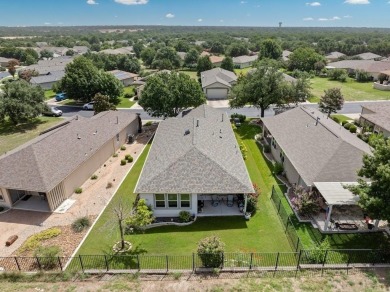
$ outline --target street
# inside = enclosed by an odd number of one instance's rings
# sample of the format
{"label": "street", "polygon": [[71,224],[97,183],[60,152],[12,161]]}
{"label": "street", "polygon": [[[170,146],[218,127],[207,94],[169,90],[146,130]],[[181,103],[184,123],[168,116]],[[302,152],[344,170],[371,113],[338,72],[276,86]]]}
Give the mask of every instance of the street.
{"label": "street", "polygon": [[[376,102],[348,102],[344,104],[343,109],[338,112],[340,114],[357,114],[361,113],[361,105],[366,104],[390,104],[390,101],[380,101]],[[65,106],[57,105],[56,107],[63,111],[63,117],[71,117],[75,115],[79,115],[88,118],[93,116],[93,111],[88,111],[84,110],[80,107],[72,106]],[[247,107],[236,109],[232,109],[225,107],[217,108],[222,111],[226,111],[230,115],[233,113],[237,113],[245,115],[248,117],[253,118],[260,117],[260,111],[253,107]],[[149,116],[146,112],[141,109],[133,109],[118,109],[122,111],[127,111],[135,113],[140,113],[142,120],[161,120],[161,118],[153,118]],[[272,108],[265,111],[265,116],[271,116],[275,114]],[[305,106],[316,108],[318,108],[318,104],[305,104]]]}

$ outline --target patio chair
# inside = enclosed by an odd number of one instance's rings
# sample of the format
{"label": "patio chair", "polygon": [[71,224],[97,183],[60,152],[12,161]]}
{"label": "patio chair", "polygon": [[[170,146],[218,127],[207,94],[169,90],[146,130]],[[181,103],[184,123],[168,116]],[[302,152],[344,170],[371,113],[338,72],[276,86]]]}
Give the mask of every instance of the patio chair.
{"label": "patio chair", "polygon": [[219,205],[219,200],[217,195],[213,195],[211,196],[212,202],[212,206],[215,207]]}
{"label": "patio chair", "polygon": [[227,198],[227,205],[228,207],[232,207],[234,204],[233,200],[234,202],[234,196],[232,195],[228,195]]}

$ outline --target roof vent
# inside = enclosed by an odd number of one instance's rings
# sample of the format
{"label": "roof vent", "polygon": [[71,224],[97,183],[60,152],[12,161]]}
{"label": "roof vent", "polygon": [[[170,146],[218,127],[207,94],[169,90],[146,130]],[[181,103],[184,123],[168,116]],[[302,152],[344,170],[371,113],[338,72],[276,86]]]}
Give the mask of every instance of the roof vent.
{"label": "roof vent", "polygon": [[184,136],[185,134],[185,136],[190,134],[190,130],[189,129],[185,130]]}
{"label": "roof vent", "polygon": [[197,119],[196,122],[196,127],[199,127],[199,119]]}
{"label": "roof vent", "polygon": [[222,120],[221,120],[223,123],[224,119],[224,114],[222,112]]}
{"label": "roof vent", "polygon": [[77,135],[77,139],[81,139],[81,137],[78,133]]}
{"label": "roof vent", "polygon": [[97,128],[93,134],[94,135],[96,135],[98,133]]}
{"label": "roof vent", "polygon": [[320,119],[321,118],[317,117],[315,125],[316,127],[318,124]]}

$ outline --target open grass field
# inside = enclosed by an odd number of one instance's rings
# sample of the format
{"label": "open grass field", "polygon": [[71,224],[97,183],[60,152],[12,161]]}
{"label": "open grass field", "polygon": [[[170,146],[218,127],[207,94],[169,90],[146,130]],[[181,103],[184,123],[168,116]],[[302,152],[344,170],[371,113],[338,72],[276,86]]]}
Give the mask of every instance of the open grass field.
{"label": "open grass field", "polygon": [[314,102],[318,102],[320,98],[324,93],[324,90],[336,87],[341,89],[342,94],[344,95],[345,101],[362,101],[385,100],[390,100],[390,91],[381,91],[373,88],[372,82],[364,83],[360,83],[350,78],[347,79],[347,82],[331,81],[326,78],[316,77],[311,80],[311,88],[312,96],[308,101]]}
{"label": "open grass field", "polygon": [[33,121],[28,123],[16,125],[16,126],[9,122],[0,123],[0,155],[15,148],[32,139],[38,136],[40,132],[41,132],[49,128],[62,121],[62,118],[50,117],[39,117]]}

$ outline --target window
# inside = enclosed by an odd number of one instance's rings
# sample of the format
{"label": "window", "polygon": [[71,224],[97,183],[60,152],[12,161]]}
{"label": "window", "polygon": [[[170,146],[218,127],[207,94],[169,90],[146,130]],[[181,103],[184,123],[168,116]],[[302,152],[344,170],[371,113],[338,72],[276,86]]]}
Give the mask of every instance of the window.
{"label": "window", "polygon": [[280,158],[282,162],[283,163],[285,159],[284,154],[284,153],[282,150],[280,153]]}
{"label": "window", "polygon": [[178,207],[178,203],[177,194],[168,194],[168,207],[171,208],[176,208]]}
{"label": "window", "polygon": [[180,197],[180,202],[181,208],[190,208],[190,195],[188,194],[181,194]]}
{"label": "window", "polygon": [[165,195],[163,194],[155,194],[155,204],[156,208],[164,208],[166,207],[165,200]]}
{"label": "window", "polygon": [[276,142],[274,138],[272,138],[271,145],[272,145],[275,150],[276,148]]}
{"label": "window", "polygon": [[119,141],[120,135],[118,134],[120,133],[116,134],[116,139],[118,143]]}

